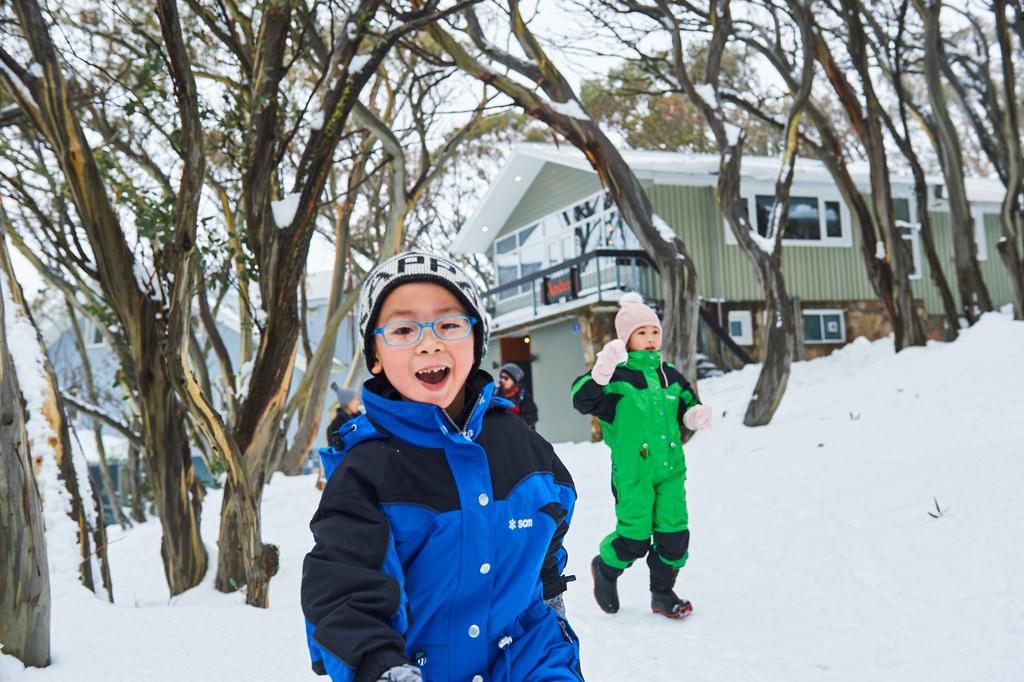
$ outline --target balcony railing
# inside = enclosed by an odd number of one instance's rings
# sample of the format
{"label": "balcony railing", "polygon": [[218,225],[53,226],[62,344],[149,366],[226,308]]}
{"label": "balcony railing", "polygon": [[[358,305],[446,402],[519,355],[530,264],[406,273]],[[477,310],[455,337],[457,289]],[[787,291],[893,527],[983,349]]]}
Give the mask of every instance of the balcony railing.
{"label": "balcony railing", "polygon": [[661,288],[659,275],[651,258],[642,250],[598,249],[491,289],[484,293],[487,308],[492,317],[527,309],[536,317],[545,308],[567,301],[582,299],[595,302],[603,300],[610,291],[634,290],[649,301],[659,301]]}

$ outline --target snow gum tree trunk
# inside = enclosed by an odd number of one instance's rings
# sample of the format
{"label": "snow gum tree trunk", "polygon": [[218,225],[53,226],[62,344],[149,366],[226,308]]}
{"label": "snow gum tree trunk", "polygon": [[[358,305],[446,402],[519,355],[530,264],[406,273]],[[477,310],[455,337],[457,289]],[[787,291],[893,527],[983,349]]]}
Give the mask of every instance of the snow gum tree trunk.
{"label": "snow gum tree trunk", "polygon": [[6,330],[4,297],[0,295],[0,545],[3,549],[0,553],[0,642],[3,646],[3,653],[15,656],[27,666],[44,667],[50,664],[50,590],[42,506],[29,452],[22,398],[11,358]]}
{"label": "snow gum tree trunk", "polygon": [[[318,433],[323,409],[324,395],[328,385],[337,337],[337,331],[343,316],[348,314],[355,302],[355,293],[350,293],[346,302],[342,300],[349,248],[349,233],[358,184],[364,180],[368,154],[362,152],[353,164],[348,180],[348,193],[344,201],[335,207],[336,213],[334,229],[336,247],[326,313],[327,319],[322,337],[312,358],[307,358],[307,371],[289,402],[287,413],[298,410],[300,414],[299,424],[290,447],[283,454],[279,466],[272,467],[290,474],[299,474]],[[371,143],[364,141],[363,150]]]}
{"label": "snow gum tree trunk", "polygon": [[[825,165],[850,212],[853,226],[860,235],[860,249],[867,271],[868,279],[885,310],[887,317],[894,326],[897,316],[892,269],[886,259],[876,257],[877,234],[871,209],[851,175],[847,163],[843,140],[828,113],[812,99],[805,104],[805,111],[817,130],[819,139],[815,141],[801,135],[801,144],[813,151],[815,156]],[[798,90],[799,84],[792,74],[793,70],[783,51],[750,36],[740,38],[767,59],[792,90]],[[740,97],[730,96],[729,99],[755,115],[760,113],[760,109]],[[794,16],[807,18],[806,14],[794,13]],[[780,130],[784,127],[780,124],[775,123]],[[819,38],[815,37],[815,43],[820,42]]]}
{"label": "snow gum tree trunk", "polygon": [[938,291],[942,302],[945,320],[944,341],[950,341],[955,340],[959,333],[959,320],[955,300],[944,272],[942,266],[935,243],[931,220],[928,214],[928,196],[926,180],[922,167],[915,161],[911,161],[911,166],[914,177],[914,191],[918,209],[918,221],[920,225],[921,238],[933,283]]}
{"label": "snow gum tree trunk", "polygon": [[[788,218],[789,195],[797,152],[799,125],[802,111],[810,95],[814,66],[807,16],[801,22],[803,61],[798,73],[788,75],[795,94],[786,118],[784,131],[785,149],[775,189],[775,203],[765,235],[758,234],[748,218],[740,190],[744,137],[741,129],[728,121],[718,93],[722,72],[722,59],[733,30],[732,16],[728,3],[714,9],[716,15],[699,18],[714,30],[707,51],[702,91],[698,91],[685,60],[682,25],[667,5],[660,5],[659,22],[672,32],[672,72],[678,85],[700,110],[714,136],[719,155],[717,198],[722,212],[739,244],[757,271],[765,302],[765,358],[744,419],[746,426],[768,425],[781,402],[788,383],[795,345],[794,315],[781,266],[782,239]],[[794,12],[807,14],[808,9],[796,4]]]}
{"label": "snow gum tree trunk", "polygon": [[[265,2],[256,38],[243,58],[247,80],[241,87],[247,109],[241,186],[246,242],[257,265],[261,308],[266,314],[245,395],[230,424],[226,424],[197,381],[190,366],[188,320],[197,275],[196,228],[198,204],[204,175],[202,123],[194,79],[174,0],[159,0],[157,7],[181,117],[183,170],[178,197],[173,251],[177,254],[166,356],[176,361],[177,390],[207,441],[224,459],[229,479],[223,502],[217,587],[229,591],[245,585],[247,604],[267,607],[270,580],[277,568],[277,549],[260,541],[260,503],[265,475],[280,441],[282,418],[294,368],[300,322],[297,297],[328,176],[335,164],[335,153],[359,95],[399,36],[432,21],[437,2],[429,2],[400,27],[375,40],[369,40],[370,24],[383,4],[378,0],[362,0],[351,7],[345,27],[337,36],[319,100],[325,123],[312,130],[294,168],[284,172],[279,166],[285,157],[281,129],[287,108],[282,85],[295,60],[290,53],[295,6],[287,0]],[[278,225],[270,202],[284,192],[281,177],[292,177],[290,192],[296,207],[287,225]],[[353,62],[369,42],[370,49],[354,67]]]}
{"label": "snow gum tree trunk", "polygon": [[138,523],[145,523],[147,519],[144,508],[144,503],[142,498],[140,480],[141,476],[140,467],[140,454],[138,446],[132,443],[129,447],[126,471],[128,496],[130,500],[130,515],[133,522]]}
{"label": "snow gum tree trunk", "polygon": [[[1014,63],[1013,37],[1007,19],[1008,4],[1006,0],[996,0],[993,4],[996,34],[1000,48],[1003,87],[1005,91],[1002,130],[1006,141],[1007,157],[1006,191],[1000,210],[1000,222],[1002,234],[997,247],[1010,278],[1014,299],[1014,317],[1018,320],[1024,320],[1024,263],[1021,258],[1020,239],[1024,232],[1024,152],[1022,154],[1020,108],[1017,91],[1017,73]],[[1021,33],[1018,42],[1018,51],[1024,48],[1024,5],[1017,1],[1014,7],[1018,29]]]}
{"label": "snow gum tree trunk", "polygon": [[960,313],[972,325],[978,320],[981,314],[992,310],[992,302],[978,264],[974,225],[966,193],[962,152],[958,133],[949,114],[941,76],[943,55],[942,40],[939,21],[942,4],[939,0],[914,0],[924,23],[925,34],[925,73],[929,100],[936,130],[936,144],[949,199],[954,257],[960,301]]}
{"label": "snow gum tree trunk", "polygon": [[912,289],[910,284],[911,256],[895,223],[889,170],[882,125],[882,106],[876,95],[869,66],[866,35],[861,19],[862,8],[858,0],[843,0],[839,10],[847,28],[846,45],[856,72],[860,77],[863,96],[863,104],[844,73],[835,60],[827,42],[819,35],[816,42],[818,57],[846,113],[854,132],[866,151],[870,169],[872,217],[877,226],[884,250],[876,248],[875,258],[884,261],[891,284],[891,292],[894,314],[891,318],[897,352],[908,346],[925,345],[923,326],[914,306]]}
{"label": "snow gum tree trunk", "polygon": [[877,257],[876,245],[878,238],[871,210],[852,177],[847,166],[842,144],[826,115],[812,103],[807,106],[823,142],[818,155],[829,170],[845,203],[849,209],[853,224],[861,236],[860,243],[861,254],[865,264],[869,281],[883,306],[890,322],[895,327],[898,313],[896,308],[892,268],[886,260]]}
{"label": "snow gum tree trunk", "polygon": [[191,452],[182,412],[170,379],[164,371],[159,359],[149,370],[140,373],[143,381],[139,381],[141,418],[146,441],[146,474],[154,494],[154,501],[162,526],[161,556],[171,595],[177,595],[200,583],[207,570],[207,554],[201,538],[199,525],[201,506],[191,458]]}
{"label": "snow gum tree trunk", "polygon": [[[87,463],[81,455],[75,456],[71,447],[68,427],[56,380],[41,337],[35,325],[21,288],[16,282],[4,237],[0,232],[0,288],[6,300],[5,324],[8,330],[17,330],[7,335],[17,344],[17,354],[13,357],[26,409],[28,445],[32,458],[45,471],[50,465],[56,470],[59,483],[50,489],[44,489],[44,501],[51,523],[65,511],[76,530],[68,537],[68,542],[76,542],[81,560],[78,567],[80,581],[88,589],[95,592],[104,588],[109,600],[113,600],[107,552],[107,541],[101,503],[87,472]],[[49,499],[50,494],[62,499]]]}
{"label": "snow gum tree trunk", "polygon": [[150,286],[136,280],[136,261],[106,190],[105,180],[70,99],[48,26],[36,0],[16,0],[18,27],[40,71],[30,73],[0,47],[0,56],[7,67],[0,74],[23,111],[48,144],[58,162],[96,262],[98,279],[105,297],[125,331],[130,352],[120,361],[135,374],[145,439],[147,472],[156,492],[156,506],[164,531],[161,551],[172,596],[198,584],[206,572],[207,556],[199,536],[199,502],[196,496],[185,426],[185,413],[173,393],[173,385],[164,367],[163,328],[166,314],[162,302],[153,299]]}
{"label": "snow gum tree trunk", "polygon": [[[775,248],[770,251],[763,249],[754,239],[739,202],[739,164],[738,155],[726,163],[719,177],[719,193],[723,212],[727,215],[733,233],[756,268],[762,289],[765,308],[765,354],[761,371],[744,418],[745,426],[759,426],[769,424],[784,396],[790,374],[795,344],[795,316],[791,299],[788,295],[781,267],[781,239],[771,242]],[[783,181],[786,187],[776,191],[776,206],[777,220],[781,222],[788,208],[788,187],[793,177],[790,169],[789,179]],[[791,152],[795,158],[795,146]]]}

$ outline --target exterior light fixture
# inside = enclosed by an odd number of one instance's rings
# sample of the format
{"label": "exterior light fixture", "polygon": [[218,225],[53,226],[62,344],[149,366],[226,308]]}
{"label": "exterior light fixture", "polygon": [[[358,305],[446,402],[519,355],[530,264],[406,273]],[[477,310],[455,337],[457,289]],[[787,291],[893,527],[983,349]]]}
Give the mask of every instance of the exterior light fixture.
{"label": "exterior light fixture", "polygon": [[531,343],[531,339],[530,336],[525,336],[527,337],[524,337],[523,341],[525,344],[529,344]]}
{"label": "exterior light fixture", "polygon": [[487,227],[489,226],[483,225],[485,226],[481,226],[481,231],[483,232],[487,232],[489,228]]}
{"label": "exterior light fixture", "polygon": [[517,182],[521,182],[523,177],[518,175],[514,177],[514,181]]}

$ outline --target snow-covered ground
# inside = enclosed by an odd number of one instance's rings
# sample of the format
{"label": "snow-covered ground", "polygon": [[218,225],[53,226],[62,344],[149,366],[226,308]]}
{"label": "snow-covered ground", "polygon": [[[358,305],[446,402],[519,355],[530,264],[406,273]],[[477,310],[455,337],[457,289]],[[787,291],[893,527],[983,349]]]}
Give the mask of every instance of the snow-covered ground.
{"label": "snow-covered ground", "polygon": [[[1024,448],[1024,325],[992,314],[954,343],[893,354],[891,340],[855,343],[829,357],[795,365],[784,402],[771,426],[748,430],[740,422],[758,370],[754,367],[702,383],[702,399],[716,408],[716,424],[687,445],[692,558],[680,577],[679,592],[694,602],[694,615],[677,623],[649,613],[646,567],[640,562],[620,580],[623,610],[613,617],[600,612],[592,600],[588,565],[602,536],[614,526],[607,452],[602,444],[562,444],[557,448],[574,475],[580,498],[569,539],[570,570],[580,577],[568,594],[568,612],[582,643],[583,670],[589,680],[863,680],[1024,681]],[[110,549],[117,606],[106,605],[76,586],[66,570],[56,574],[53,586],[53,667],[24,671],[13,658],[0,656],[0,680],[53,681],[310,680],[298,601],[301,560],[310,542],[307,523],[319,497],[310,478],[280,478],[265,491],[264,538],[281,546],[282,569],[271,585],[272,608],[264,611],[245,607],[240,596],[215,593],[210,580],[178,598],[168,600],[159,557],[159,529],[154,522],[113,536]],[[202,533],[214,553],[220,494],[212,492],[206,502]]]}

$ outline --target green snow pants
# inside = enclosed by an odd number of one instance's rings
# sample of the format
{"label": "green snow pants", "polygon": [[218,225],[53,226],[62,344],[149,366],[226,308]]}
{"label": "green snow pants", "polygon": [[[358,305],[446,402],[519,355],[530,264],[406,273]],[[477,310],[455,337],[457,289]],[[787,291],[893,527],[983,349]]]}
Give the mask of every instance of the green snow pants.
{"label": "green snow pants", "polygon": [[615,472],[612,477],[612,489],[615,497],[616,529],[601,542],[600,555],[605,564],[620,571],[630,567],[634,561],[647,555],[652,577],[652,589],[670,589],[676,573],[687,562],[689,537],[685,487],[685,466],[661,479],[651,478],[629,481],[620,480]]}

